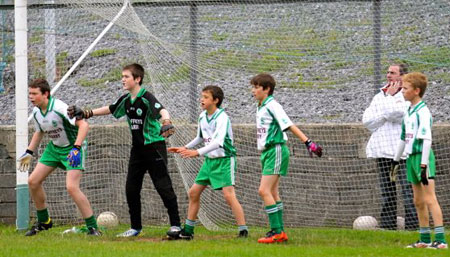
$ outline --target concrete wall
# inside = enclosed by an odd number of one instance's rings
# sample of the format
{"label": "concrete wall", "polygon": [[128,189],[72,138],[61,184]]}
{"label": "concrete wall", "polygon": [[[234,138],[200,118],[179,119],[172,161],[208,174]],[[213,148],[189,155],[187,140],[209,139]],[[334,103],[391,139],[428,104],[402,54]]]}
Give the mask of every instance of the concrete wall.
{"label": "concrete wall", "polygon": [[[365,158],[365,146],[369,136],[368,131],[359,124],[315,124],[301,126],[302,130],[310,137],[319,142],[325,149],[323,158],[309,158],[303,144],[290,135],[289,147],[291,152],[289,175],[282,180],[280,191],[285,205],[286,213],[285,219],[288,226],[329,226],[346,227],[351,226],[353,219],[361,215],[370,215],[379,218],[380,206],[380,195],[375,161]],[[124,191],[128,160],[128,156],[119,153],[129,153],[130,134],[126,125],[92,126],[89,135],[89,155],[86,174],[83,179],[83,190],[89,198],[97,214],[103,211],[114,211],[120,218],[122,222],[128,222],[128,213]],[[265,224],[267,219],[262,209],[263,205],[257,194],[260,176],[259,154],[256,150],[255,133],[254,125],[235,125],[233,129],[238,156],[238,173],[236,179],[236,191],[246,213],[249,224]],[[0,222],[15,223],[15,131],[13,126],[2,126],[0,130]],[[450,125],[434,125],[433,136],[433,148],[436,154],[439,174],[437,180],[437,192],[445,217],[450,217]],[[65,173],[58,170],[48,178],[46,184],[49,206],[52,216],[57,216],[60,222],[76,222],[80,220],[75,206],[65,191]],[[196,173],[202,162],[201,158],[190,160],[175,159],[169,154],[169,169],[178,198],[181,217],[185,218],[188,203],[185,187],[191,185]],[[167,224],[167,214],[148,176],[146,176],[142,193],[143,205],[143,219],[146,224]],[[202,205],[222,214],[224,223],[233,221],[229,208],[222,202],[212,199],[221,199],[220,192],[207,190],[203,196]],[[177,127],[186,134],[182,137],[177,133],[171,140],[173,142],[186,142],[195,135],[195,126]],[[201,214],[202,219],[216,219],[212,211]],[[400,196],[398,202],[399,216],[403,216],[402,200]],[[186,186],[177,170],[183,166]]]}

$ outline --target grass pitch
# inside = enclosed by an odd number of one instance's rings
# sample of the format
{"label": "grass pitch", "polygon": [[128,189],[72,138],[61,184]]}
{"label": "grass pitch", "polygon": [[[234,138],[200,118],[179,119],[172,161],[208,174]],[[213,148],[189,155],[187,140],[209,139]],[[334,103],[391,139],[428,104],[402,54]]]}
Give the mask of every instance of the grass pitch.
{"label": "grass pitch", "polygon": [[[406,245],[417,240],[418,232],[390,231],[357,231],[345,229],[305,228],[287,228],[289,242],[280,244],[263,245],[256,242],[258,238],[265,234],[263,228],[250,227],[250,237],[245,239],[236,238],[238,231],[209,231],[201,227],[196,228],[195,240],[189,241],[170,241],[163,238],[168,227],[144,227],[144,231],[140,236],[132,238],[116,238],[116,234],[124,231],[128,228],[125,224],[114,229],[105,231],[103,237],[89,237],[83,234],[67,234],[63,236],[62,232],[71,226],[57,226],[48,231],[44,231],[33,237],[25,237],[23,232],[17,232],[14,226],[0,225],[0,256],[49,256],[103,256],[107,257],[120,256],[143,256],[148,257],[163,256],[167,257],[176,256],[193,256],[197,257],[208,256],[264,256],[268,257],[277,256],[406,256],[450,256],[450,250],[416,249],[404,249]],[[446,233],[447,238],[450,239],[450,234]]]}

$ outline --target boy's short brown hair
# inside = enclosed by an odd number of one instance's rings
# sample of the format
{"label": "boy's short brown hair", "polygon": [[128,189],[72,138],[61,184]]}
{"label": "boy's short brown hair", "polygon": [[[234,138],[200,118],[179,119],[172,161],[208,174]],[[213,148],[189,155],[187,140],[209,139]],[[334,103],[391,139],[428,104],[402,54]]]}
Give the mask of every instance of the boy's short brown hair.
{"label": "boy's short brown hair", "polygon": [[141,78],[139,85],[142,85],[144,77],[145,71],[144,73],[144,69],[140,64],[134,63],[133,64],[125,65],[127,66],[123,67],[122,71],[126,70],[130,71],[134,79],[135,79],[139,77]]}
{"label": "boy's short brown hair", "polygon": [[420,90],[419,96],[422,98],[425,93],[428,83],[427,77],[423,73],[417,72],[411,72],[413,73],[409,73],[403,76],[402,81],[403,83],[407,82],[411,84],[414,89],[419,88]]}
{"label": "boy's short brown hair", "polygon": [[269,93],[268,95],[272,95],[274,91],[274,89],[276,85],[275,79],[269,74],[265,73],[262,73],[255,76],[251,79],[250,84],[254,86],[259,86],[263,87],[264,90],[268,88],[270,88]]}
{"label": "boy's short brown hair", "polygon": [[203,92],[207,91],[210,92],[213,98],[213,100],[218,99],[217,108],[219,108],[220,107],[222,102],[224,98],[224,94],[222,89],[220,87],[212,85],[208,85],[203,88],[202,91]]}
{"label": "boy's short brown hair", "polygon": [[28,86],[30,88],[39,88],[42,94],[44,94],[47,92],[49,93],[48,96],[50,96],[50,94],[51,91],[49,83],[44,79],[40,78],[32,80]]}

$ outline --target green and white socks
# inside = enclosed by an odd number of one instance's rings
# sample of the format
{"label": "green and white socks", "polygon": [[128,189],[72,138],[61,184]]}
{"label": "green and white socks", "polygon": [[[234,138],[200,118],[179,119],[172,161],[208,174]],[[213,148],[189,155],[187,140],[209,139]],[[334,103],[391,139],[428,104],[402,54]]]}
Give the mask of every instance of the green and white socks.
{"label": "green and white socks", "polygon": [[279,211],[276,203],[275,205],[270,205],[265,207],[265,211],[268,215],[271,229],[272,230],[277,234],[281,233],[282,229],[282,219],[280,219]]}
{"label": "green and white socks", "polygon": [[[420,241],[426,243],[431,243],[431,231],[430,227],[421,227],[419,231],[420,235]],[[445,236],[444,226],[439,226],[434,228],[435,234],[435,241],[439,241],[443,243],[446,243]]]}

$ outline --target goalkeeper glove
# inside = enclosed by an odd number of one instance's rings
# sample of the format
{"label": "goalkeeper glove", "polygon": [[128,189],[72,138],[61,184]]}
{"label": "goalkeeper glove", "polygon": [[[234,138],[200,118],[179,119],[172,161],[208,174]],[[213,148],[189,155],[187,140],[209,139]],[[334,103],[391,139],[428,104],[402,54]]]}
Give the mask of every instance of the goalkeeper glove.
{"label": "goalkeeper glove", "polygon": [[67,110],[67,113],[70,119],[71,118],[75,117],[77,120],[86,119],[87,119],[93,116],[93,112],[92,109],[88,108],[83,109],[77,106],[74,105],[70,106],[69,106]]}
{"label": "goalkeeper glove", "polygon": [[427,167],[421,167],[421,183],[424,185],[428,185],[427,172]]}
{"label": "goalkeeper glove", "polygon": [[80,165],[81,161],[81,146],[77,145],[74,145],[74,146],[71,150],[66,159],[67,160],[69,160],[69,165],[72,167],[76,167]]}
{"label": "goalkeeper glove", "polygon": [[167,138],[174,134],[175,130],[175,129],[170,120],[164,120],[163,123],[163,125],[160,130],[160,135],[161,135],[166,138]]}
{"label": "goalkeeper glove", "polygon": [[31,163],[33,159],[33,151],[27,149],[26,152],[17,160],[20,162],[19,169],[22,172],[27,172],[29,169]]}
{"label": "goalkeeper glove", "polygon": [[313,157],[313,153],[320,157],[322,156],[322,147],[319,145],[313,142],[309,139],[305,142],[305,144],[309,153],[310,157]]}
{"label": "goalkeeper glove", "polygon": [[397,173],[398,175],[399,166],[399,162],[394,160],[392,160],[390,170],[390,178],[391,182],[395,182],[396,181]]}

